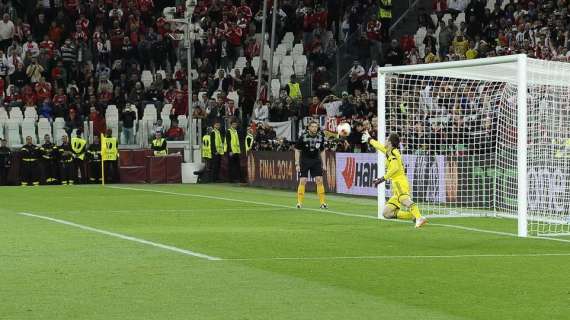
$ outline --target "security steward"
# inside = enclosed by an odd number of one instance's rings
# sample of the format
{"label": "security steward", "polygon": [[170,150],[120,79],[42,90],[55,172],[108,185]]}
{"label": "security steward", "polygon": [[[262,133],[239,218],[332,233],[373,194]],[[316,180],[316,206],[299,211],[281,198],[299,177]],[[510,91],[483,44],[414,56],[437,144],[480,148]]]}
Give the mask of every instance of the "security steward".
{"label": "security steward", "polygon": [[202,138],[202,158],[205,163],[205,167],[203,171],[201,173],[201,177],[206,177],[206,181],[211,175],[209,171],[211,170],[212,151],[211,144],[211,134],[213,130],[211,127],[207,127],[207,132]]}
{"label": "security steward", "polygon": [[58,148],[59,157],[60,173],[60,180],[62,185],[73,185],[76,178],[77,171],[74,165],[74,156],[71,144],[69,143],[69,139],[67,135],[62,135],[62,144]]}
{"label": "security steward", "polygon": [[11,167],[11,156],[12,156],[10,148],[7,147],[7,141],[4,139],[0,138],[0,186],[3,186],[8,185],[8,174]]}
{"label": "security steward", "polygon": [[302,95],[300,85],[297,81],[296,75],[291,75],[290,80],[290,81],[287,85],[288,96],[292,98],[293,100],[298,101],[302,100]]}
{"label": "security steward", "polygon": [[20,170],[21,174],[21,185],[24,186],[39,185],[39,175],[38,160],[40,156],[40,151],[38,147],[34,145],[31,136],[26,136],[26,144],[20,149],[21,157],[21,166]]}
{"label": "security steward", "polygon": [[212,161],[212,175],[211,182],[218,182],[222,156],[224,155],[224,143],[223,136],[220,131],[221,125],[219,121],[215,121],[213,129],[211,135],[210,133],[210,138],[213,143],[211,143]]}
{"label": "security steward", "polygon": [[98,135],[93,136],[93,143],[89,145],[86,155],[90,172],[89,179],[90,183],[101,183],[101,148],[100,139]]}
{"label": "security steward", "polygon": [[54,184],[57,182],[58,172],[57,174],[58,164],[58,148],[55,144],[51,142],[51,138],[49,134],[44,135],[44,144],[40,148],[41,156],[41,160],[43,167],[43,171],[45,179],[45,184]]}
{"label": "security steward", "polygon": [[224,146],[224,151],[228,153],[229,157],[228,168],[229,166],[229,174],[230,182],[241,182],[241,173],[240,175],[241,167],[240,163],[241,155],[240,137],[237,130],[238,126],[238,122],[235,120],[231,120],[230,127],[227,131],[226,136],[226,142]]}
{"label": "security steward", "polygon": [[384,39],[388,39],[389,35],[389,30],[391,25],[392,17],[392,0],[380,0],[379,3],[379,7],[378,16],[380,19],[382,27],[382,34]]}
{"label": "security steward", "polygon": [[255,140],[255,137],[253,133],[253,129],[252,128],[248,128],[244,143],[245,145],[246,153],[250,153],[248,152],[253,148],[253,144]]}
{"label": "security steward", "polygon": [[79,168],[81,179],[76,179],[75,183],[86,183],[86,178],[85,157],[87,142],[86,140],[82,138],[82,131],[77,129],[76,137],[72,137],[71,141],[71,145],[73,153],[74,171],[74,175],[77,176],[77,172]]}
{"label": "security steward", "polygon": [[105,142],[105,152],[103,155],[104,159],[105,179],[106,183],[108,181],[116,183],[119,182],[118,175],[118,161],[119,155],[117,138],[113,136],[112,129],[107,129],[104,144]]}
{"label": "security steward", "polygon": [[162,136],[162,132],[160,131],[156,131],[155,134],[155,138],[152,142],[151,144],[151,148],[154,152],[154,156],[166,156],[167,154],[167,141]]}

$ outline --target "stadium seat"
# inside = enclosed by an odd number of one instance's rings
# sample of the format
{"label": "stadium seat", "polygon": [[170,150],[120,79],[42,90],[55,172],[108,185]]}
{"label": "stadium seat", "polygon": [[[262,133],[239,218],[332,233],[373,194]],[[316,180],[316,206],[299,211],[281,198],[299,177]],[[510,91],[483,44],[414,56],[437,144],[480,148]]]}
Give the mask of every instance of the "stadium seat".
{"label": "stadium seat", "polygon": [[188,124],[188,120],[186,116],[184,115],[179,115],[177,119],[178,119],[179,125],[179,127],[183,128],[185,132],[186,131],[187,131]]}
{"label": "stadium seat", "polygon": [[143,70],[141,76],[141,81],[144,85],[146,90],[152,83],[154,79],[153,75],[152,75],[151,71],[147,70]]}
{"label": "stadium seat", "polygon": [[33,107],[26,107],[24,113],[24,118],[27,119],[32,119],[36,120],[38,119],[38,115],[36,109]]}
{"label": "stadium seat", "polygon": [[232,91],[228,93],[227,98],[228,99],[230,99],[234,101],[236,106],[239,106],[239,96],[237,92],[238,91]]}
{"label": "stadium seat", "polygon": [[271,93],[274,98],[278,98],[281,87],[281,83],[279,79],[272,79],[271,84]]}
{"label": "stadium seat", "polygon": [[33,137],[32,138],[32,140],[34,144],[38,144],[38,140],[36,132],[36,120],[32,118],[26,118],[22,121],[21,125],[23,142],[27,136]]}
{"label": "stadium seat", "polygon": [[53,138],[52,129],[51,125],[48,119],[46,118],[40,118],[38,122],[38,136],[39,140],[43,142],[43,138],[46,134]]}
{"label": "stadium seat", "polygon": [[156,121],[157,115],[157,110],[155,105],[153,104],[146,104],[146,105],[144,109],[143,117],[147,117],[154,118]]}
{"label": "stadium seat", "polygon": [[5,120],[9,119],[8,113],[7,113],[6,109],[2,108],[0,108],[0,119],[4,119]]}
{"label": "stadium seat", "polygon": [[304,51],[303,44],[297,44],[293,47],[292,54],[293,55],[299,55],[303,54]]}
{"label": "stadium seat", "polygon": [[20,126],[21,120],[19,119],[8,119],[10,120],[6,120],[5,129],[6,134],[5,138],[7,139],[9,147],[10,146],[21,145],[22,143],[20,131]]}
{"label": "stadium seat", "polygon": [[295,73],[297,76],[304,77],[306,73],[308,61],[307,62],[307,57],[304,55],[299,55],[301,56],[296,56],[294,59],[294,67]]}
{"label": "stadium seat", "polygon": [[191,69],[191,75],[193,80],[197,80],[199,77],[199,75],[196,69]]}
{"label": "stadium seat", "polygon": [[157,69],[156,74],[160,74],[162,77],[162,79],[165,79],[166,77],[166,71],[164,70],[158,70]]}
{"label": "stadium seat", "polygon": [[251,64],[254,69],[256,76],[258,73],[259,66],[260,64],[260,60],[259,56],[256,56],[252,58],[252,62]]}
{"label": "stadium seat", "polygon": [[[171,105],[173,104],[165,104],[162,109],[161,112],[161,117],[167,116],[165,117],[168,117],[169,116],[173,106]],[[199,95],[200,97],[200,94]]]}
{"label": "stadium seat", "polygon": [[11,119],[18,119],[22,120],[24,117],[20,108],[13,108],[10,110],[9,117]]}

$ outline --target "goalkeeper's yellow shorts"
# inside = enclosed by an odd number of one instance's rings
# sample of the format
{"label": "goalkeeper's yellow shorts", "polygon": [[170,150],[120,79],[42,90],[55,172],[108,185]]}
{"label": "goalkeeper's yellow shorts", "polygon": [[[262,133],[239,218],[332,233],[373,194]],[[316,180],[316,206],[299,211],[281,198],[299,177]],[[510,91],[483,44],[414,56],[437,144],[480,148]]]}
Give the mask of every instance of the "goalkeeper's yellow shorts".
{"label": "goalkeeper's yellow shorts", "polygon": [[392,196],[386,204],[393,207],[398,210],[401,208],[401,202],[407,199],[411,199],[410,192],[409,184],[406,178],[400,178],[391,180],[391,184]]}

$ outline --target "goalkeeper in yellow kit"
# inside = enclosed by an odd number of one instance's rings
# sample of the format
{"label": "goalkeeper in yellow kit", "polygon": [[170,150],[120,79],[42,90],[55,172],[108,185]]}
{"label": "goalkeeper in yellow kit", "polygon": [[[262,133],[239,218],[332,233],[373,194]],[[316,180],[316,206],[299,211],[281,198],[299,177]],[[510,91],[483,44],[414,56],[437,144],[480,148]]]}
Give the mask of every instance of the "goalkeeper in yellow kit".
{"label": "goalkeeper in yellow kit", "polygon": [[[427,223],[427,219],[421,216],[419,208],[411,199],[411,192],[399,148],[400,144],[400,137],[395,133],[390,134],[385,145],[383,145],[377,141],[371,138],[368,132],[364,132],[362,138],[362,143],[368,143],[376,149],[386,155],[387,161],[387,173],[382,177],[374,180],[375,185],[391,180],[392,190],[392,196],[387,203],[383,211],[383,216],[387,219],[414,219],[416,229]],[[408,211],[406,212],[401,211],[401,206],[407,207]]]}

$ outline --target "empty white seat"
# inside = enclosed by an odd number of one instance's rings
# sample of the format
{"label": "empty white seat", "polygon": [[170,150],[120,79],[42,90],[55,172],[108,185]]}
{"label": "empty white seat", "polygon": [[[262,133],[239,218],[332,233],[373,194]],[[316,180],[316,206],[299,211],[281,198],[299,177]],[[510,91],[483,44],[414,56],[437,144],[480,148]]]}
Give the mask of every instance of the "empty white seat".
{"label": "empty white seat", "polygon": [[23,119],[24,117],[20,108],[12,108],[9,113],[9,118],[12,119]]}
{"label": "empty white seat", "polygon": [[147,104],[144,109],[143,117],[148,116],[155,118],[157,117],[157,113],[156,106],[153,104]]}
{"label": "empty white seat", "polygon": [[143,70],[141,76],[141,82],[144,84],[145,88],[148,88],[152,83],[154,79],[153,75],[152,75],[151,71],[147,70]]}
{"label": "empty white seat", "polygon": [[[171,105],[173,104],[165,104],[162,109],[161,112],[161,117],[163,120],[164,121],[165,116],[168,117],[169,117],[171,111],[173,106]],[[201,96],[199,93],[199,97]]]}
{"label": "empty white seat", "polygon": [[38,115],[36,109],[33,107],[26,107],[24,113],[24,118],[29,119],[37,120],[38,119]]}
{"label": "empty white seat", "polygon": [[260,63],[260,57],[258,56],[256,56],[252,58],[251,64],[254,69],[254,70],[256,74],[257,75]]}
{"label": "empty white seat", "polygon": [[294,66],[295,74],[302,77],[305,76],[308,62],[306,56],[304,55],[299,55],[301,56],[296,56],[294,60]]}
{"label": "empty white seat", "polygon": [[230,91],[227,96],[227,99],[232,99],[237,107],[239,103],[239,96],[237,92],[238,91]]}
{"label": "empty white seat", "polygon": [[188,127],[188,120],[186,116],[184,115],[179,115],[177,119],[178,119],[179,127],[183,128],[186,132],[186,128]]}
{"label": "empty white seat", "polygon": [[7,112],[5,108],[0,108],[0,119],[9,119],[8,113]]}
{"label": "empty white seat", "polygon": [[0,118],[0,138],[5,138],[4,134],[5,122],[8,119],[4,119]]}
{"label": "empty white seat", "polygon": [[164,70],[157,70],[156,73],[157,75],[160,74],[163,80],[164,79],[166,78],[166,71]]}
{"label": "empty white seat", "polygon": [[236,66],[245,66],[247,61],[247,58],[244,56],[240,56],[242,57],[238,57],[238,59],[236,61]]}
{"label": "empty white seat", "polygon": [[272,79],[271,84],[271,93],[273,97],[278,98],[279,96],[279,92],[281,88],[281,83],[279,79]]}
{"label": "empty white seat", "polygon": [[292,56],[283,56],[282,60],[281,61],[281,65],[289,66],[292,67],[293,65],[293,60]]}
{"label": "empty white seat", "polygon": [[8,119],[10,120],[6,120],[5,126],[6,138],[10,146],[22,144],[20,132],[20,127],[21,119]]}
{"label": "empty white seat", "polygon": [[40,141],[43,141],[43,139],[46,134],[53,138],[52,133],[52,128],[50,123],[48,119],[46,118],[40,118],[38,122],[38,137]]}
{"label": "empty white seat", "polygon": [[294,52],[299,54],[303,54],[304,50],[303,44],[297,44],[293,46],[292,52]]}

